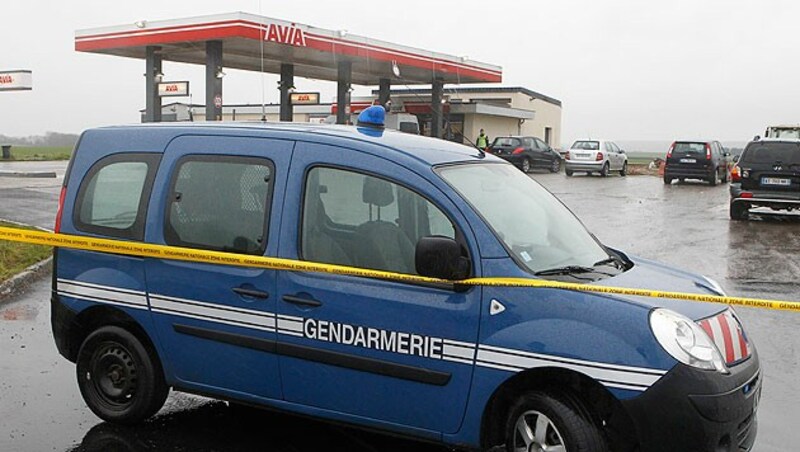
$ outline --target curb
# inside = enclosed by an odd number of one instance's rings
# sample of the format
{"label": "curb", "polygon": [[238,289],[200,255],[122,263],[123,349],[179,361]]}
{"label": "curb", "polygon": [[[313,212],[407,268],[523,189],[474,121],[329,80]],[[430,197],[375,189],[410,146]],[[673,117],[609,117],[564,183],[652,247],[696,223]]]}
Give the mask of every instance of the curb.
{"label": "curb", "polygon": [[51,256],[44,260],[30,266],[8,280],[0,284],[0,305],[23,293],[26,288],[42,277],[50,273],[52,269],[53,258]]}
{"label": "curb", "polygon": [[47,171],[30,172],[10,171],[0,170],[0,177],[28,178],[56,178],[57,176],[55,172],[51,171],[47,172]]}
{"label": "curb", "polygon": [[[50,273],[52,269],[53,257],[51,256],[43,260],[33,264],[23,270],[19,273],[4,282],[0,283],[0,305],[24,293],[25,289],[42,277]],[[20,226],[30,226],[19,222],[3,219],[2,221]],[[35,228],[43,231],[47,231],[47,229],[36,227]]]}

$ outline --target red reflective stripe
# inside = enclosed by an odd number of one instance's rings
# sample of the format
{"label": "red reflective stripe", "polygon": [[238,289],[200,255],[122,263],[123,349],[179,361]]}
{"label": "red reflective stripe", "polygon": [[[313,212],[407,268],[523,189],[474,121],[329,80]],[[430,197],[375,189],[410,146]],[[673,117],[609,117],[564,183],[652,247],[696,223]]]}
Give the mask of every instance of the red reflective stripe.
{"label": "red reflective stripe", "polygon": [[741,350],[741,354],[742,358],[745,358],[749,356],[747,345],[743,334],[741,328],[737,328],[737,331],[740,343]]}
{"label": "red reflective stripe", "polygon": [[702,328],[708,335],[712,340],[713,342],[714,338],[714,334],[708,319],[706,319],[699,322],[699,323]]}
{"label": "red reflective stripe", "polygon": [[724,352],[725,354],[725,358],[727,363],[733,362],[735,360],[735,356],[733,347],[733,343],[727,319],[724,315],[720,315],[715,318],[719,321],[723,337],[725,348]]}

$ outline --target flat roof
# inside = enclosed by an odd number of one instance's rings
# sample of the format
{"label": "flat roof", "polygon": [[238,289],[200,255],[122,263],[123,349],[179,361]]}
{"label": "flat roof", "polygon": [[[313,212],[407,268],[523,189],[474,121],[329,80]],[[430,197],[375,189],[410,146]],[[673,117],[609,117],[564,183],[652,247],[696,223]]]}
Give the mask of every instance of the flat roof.
{"label": "flat roof", "polygon": [[[204,42],[212,40],[223,41],[223,67],[262,72],[262,54],[264,72],[279,73],[281,63],[293,63],[295,76],[336,81],[338,62],[344,60],[352,61],[352,83],[364,85],[376,85],[382,77],[397,83],[410,84],[429,84],[436,76],[451,84],[502,82],[502,67],[432,51],[409,47],[335,30],[325,29],[288,21],[240,12],[157,21],[139,21],[124,25],[76,30],[75,35],[75,51],[144,59],[147,46],[160,46],[162,60],[204,65],[206,60]],[[394,74],[394,64],[399,70],[399,77]]]}
{"label": "flat roof", "polygon": [[[444,88],[444,94],[465,94],[488,93],[521,93],[554,105],[562,106],[562,102],[554,98],[523,87],[466,87],[462,88]],[[410,89],[392,89],[390,94],[405,95],[417,95],[430,94],[431,90],[427,88],[416,89],[416,88]],[[378,94],[377,89],[372,94]]]}

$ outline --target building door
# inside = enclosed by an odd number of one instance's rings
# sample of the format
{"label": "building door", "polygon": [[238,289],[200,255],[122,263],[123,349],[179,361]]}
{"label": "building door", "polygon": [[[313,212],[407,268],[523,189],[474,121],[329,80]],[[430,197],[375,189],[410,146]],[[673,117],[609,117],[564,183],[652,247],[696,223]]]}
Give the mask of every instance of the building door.
{"label": "building door", "polygon": [[548,145],[552,146],[552,128],[550,127],[545,127],[544,140]]}

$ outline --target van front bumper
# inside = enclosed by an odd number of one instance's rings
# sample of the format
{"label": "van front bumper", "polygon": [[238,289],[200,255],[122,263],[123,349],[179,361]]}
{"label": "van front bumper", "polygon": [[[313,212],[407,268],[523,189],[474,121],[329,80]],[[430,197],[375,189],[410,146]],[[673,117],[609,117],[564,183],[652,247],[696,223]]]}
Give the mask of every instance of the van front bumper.
{"label": "van front bumper", "polygon": [[648,451],[738,452],[751,450],[755,441],[757,430],[756,414],[762,386],[762,378],[758,357],[754,349],[752,356],[746,361],[733,367],[728,375],[713,371],[704,371],[679,364],[639,397],[622,402],[635,426],[640,444],[640,450]]}

